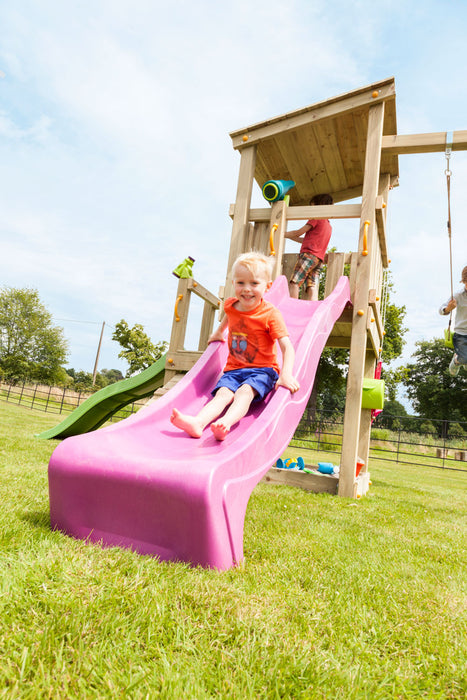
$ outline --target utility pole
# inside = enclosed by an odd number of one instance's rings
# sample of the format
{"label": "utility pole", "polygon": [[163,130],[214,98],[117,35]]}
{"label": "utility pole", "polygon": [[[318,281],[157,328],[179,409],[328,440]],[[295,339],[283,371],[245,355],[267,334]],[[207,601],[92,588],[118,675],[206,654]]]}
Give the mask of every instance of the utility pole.
{"label": "utility pole", "polygon": [[96,378],[98,363],[100,352],[102,341],[104,330],[105,324],[105,320],[102,325],[102,327],[98,346],[95,363],[94,367],[92,385],[94,386]]}

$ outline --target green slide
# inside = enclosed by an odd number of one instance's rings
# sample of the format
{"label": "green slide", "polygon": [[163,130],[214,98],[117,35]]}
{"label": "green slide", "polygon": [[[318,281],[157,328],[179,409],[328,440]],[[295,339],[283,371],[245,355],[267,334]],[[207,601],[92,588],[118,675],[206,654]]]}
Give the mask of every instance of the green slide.
{"label": "green slide", "polygon": [[128,404],[151,395],[154,391],[163,385],[166,355],[138,375],[128,378],[105,387],[89,397],[61,422],[56,426],[38,435],[39,438],[48,439],[54,438],[61,439],[71,436],[89,432],[98,428],[103,424],[116,412]]}

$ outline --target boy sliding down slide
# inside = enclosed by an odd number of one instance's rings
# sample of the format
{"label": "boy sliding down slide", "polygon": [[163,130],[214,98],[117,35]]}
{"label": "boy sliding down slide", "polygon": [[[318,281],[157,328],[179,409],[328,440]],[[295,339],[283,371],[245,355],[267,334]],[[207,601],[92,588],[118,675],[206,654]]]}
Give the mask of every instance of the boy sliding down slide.
{"label": "boy sliding down slide", "polygon": [[[195,438],[199,438],[209,423],[216,440],[223,441],[232,427],[246,415],[253,401],[263,400],[272,389],[283,386],[293,393],[299,389],[299,383],[292,374],[295,352],[281,313],[270,303],[264,300],[264,294],[271,286],[272,263],[267,256],[255,252],[239,255],[232,268],[232,273],[235,297],[227,299],[224,305],[225,315],[218,328],[209,339],[209,343],[216,341],[224,342],[223,332],[228,327],[229,356],[223,374],[212,392],[213,398],[194,416],[183,414],[175,407],[172,412],[171,423]],[[275,344],[277,339],[283,358],[282,370],[278,367]],[[219,418],[226,408],[226,413]]]}

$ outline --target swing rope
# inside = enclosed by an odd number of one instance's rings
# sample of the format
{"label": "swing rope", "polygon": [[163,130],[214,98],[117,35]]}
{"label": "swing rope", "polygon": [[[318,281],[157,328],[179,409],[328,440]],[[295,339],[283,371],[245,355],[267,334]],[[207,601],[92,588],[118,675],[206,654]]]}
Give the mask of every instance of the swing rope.
{"label": "swing rope", "polygon": [[[453,297],[453,275],[452,252],[452,238],[451,215],[450,188],[451,182],[450,157],[451,157],[453,136],[452,132],[446,132],[446,148],[445,152],[446,162],[445,176],[446,174],[447,195],[448,213],[447,226],[449,242],[450,270],[451,299]],[[451,337],[451,332],[452,310],[449,315],[448,332],[448,337]]]}

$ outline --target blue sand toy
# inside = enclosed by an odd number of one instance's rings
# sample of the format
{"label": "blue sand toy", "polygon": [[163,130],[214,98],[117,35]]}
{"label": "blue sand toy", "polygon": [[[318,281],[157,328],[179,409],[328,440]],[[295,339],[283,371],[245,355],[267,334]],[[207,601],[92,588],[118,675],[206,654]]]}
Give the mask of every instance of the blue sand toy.
{"label": "blue sand toy", "polygon": [[318,465],[318,472],[331,475],[336,474],[339,472],[339,467],[333,464],[334,463],[319,462]]}
{"label": "blue sand toy", "polygon": [[305,465],[303,457],[298,457],[297,459],[293,458],[287,458],[285,461],[280,458],[276,461],[275,467],[279,469],[287,469],[304,470]]}

